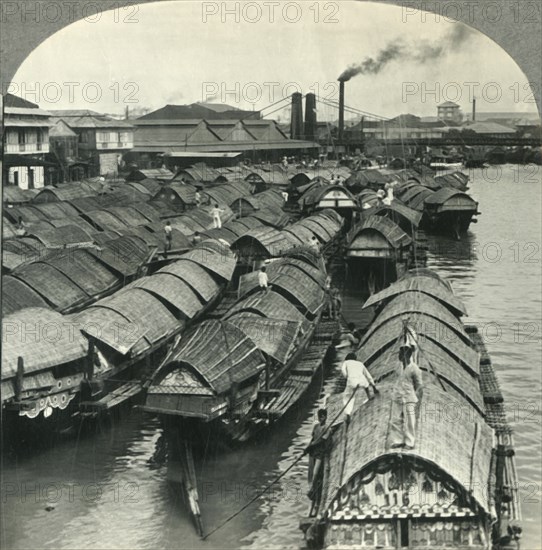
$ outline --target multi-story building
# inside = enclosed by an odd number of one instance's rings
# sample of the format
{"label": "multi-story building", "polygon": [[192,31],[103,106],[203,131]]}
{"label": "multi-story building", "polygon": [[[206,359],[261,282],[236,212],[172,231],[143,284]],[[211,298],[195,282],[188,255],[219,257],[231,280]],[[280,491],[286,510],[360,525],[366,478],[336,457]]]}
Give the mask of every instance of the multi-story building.
{"label": "multi-story building", "polygon": [[71,130],[76,133],[78,138],[77,143],[79,159],[89,164],[89,176],[106,175],[117,175],[122,162],[123,155],[134,147],[133,126],[125,121],[115,119],[90,110],[56,110],[51,112],[55,124],[60,120],[66,123]]}
{"label": "multi-story building", "polygon": [[24,189],[40,188],[48,183],[48,173],[47,169],[53,166],[45,160],[45,156],[49,151],[49,142],[50,112],[41,109],[36,104],[7,93],[4,97],[4,134],[3,179],[8,185],[16,185]]}
{"label": "multi-story building", "polygon": [[455,123],[461,123],[463,119],[463,115],[459,105],[451,101],[447,101],[437,106],[437,117],[442,120],[446,122],[451,121]]}

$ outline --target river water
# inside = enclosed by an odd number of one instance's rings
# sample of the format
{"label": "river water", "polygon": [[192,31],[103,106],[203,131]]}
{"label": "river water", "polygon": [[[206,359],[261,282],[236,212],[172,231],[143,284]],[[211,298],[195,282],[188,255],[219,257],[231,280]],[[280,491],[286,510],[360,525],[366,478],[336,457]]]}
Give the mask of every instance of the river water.
{"label": "river water", "polygon": [[[135,411],[125,411],[120,418],[36,451],[3,452],[1,548],[8,549],[64,549],[245,548],[303,548],[303,537],[298,528],[299,518],[309,513],[306,492],[306,459],[301,460],[267,493],[204,542],[196,536],[176,482],[177,466],[152,459],[160,445],[161,428],[156,420]],[[469,312],[469,320],[481,327],[504,393],[515,434],[517,460],[523,515],[523,549],[537,549],[542,547],[541,521],[542,446],[541,383],[542,288],[541,281],[542,186],[540,168],[505,166],[471,172],[471,193],[480,204],[479,222],[461,242],[430,236],[428,265],[449,278]],[[292,463],[309,440],[320,397],[335,385],[338,368],[334,366],[312,386],[303,403],[258,440],[228,453],[211,447],[197,464],[204,529],[208,532],[223,522]],[[344,313],[348,320],[360,322],[361,295],[353,288],[345,288]]]}

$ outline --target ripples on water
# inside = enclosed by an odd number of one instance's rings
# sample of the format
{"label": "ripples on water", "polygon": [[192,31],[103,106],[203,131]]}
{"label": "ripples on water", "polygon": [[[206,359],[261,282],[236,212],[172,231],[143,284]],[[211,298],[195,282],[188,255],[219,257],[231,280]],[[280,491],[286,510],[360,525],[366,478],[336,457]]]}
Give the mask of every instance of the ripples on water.
{"label": "ripples on water", "polygon": [[[1,547],[24,549],[47,548],[64,549],[233,548],[301,548],[304,542],[298,527],[299,519],[308,513],[307,484],[307,458],[300,461],[277,485],[204,543],[197,538],[175,481],[180,476],[174,464],[159,466],[151,463],[161,432],[158,422],[134,412],[118,422],[34,455],[16,458],[6,457],[4,464]],[[430,237],[429,266],[451,279],[457,295],[465,301],[469,314],[468,320],[481,326],[507,402],[514,429],[524,522],[523,549],[540,548],[541,535],[541,390],[541,307],[540,238],[542,227],[540,171],[506,166],[471,172],[471,193],[480,203],[482,214],[467,237],[460,243],[443,238]],[[227,454],[212,449],[196,464],[205,531],[212,530],[292,464],[309,440],[320,396],[332,389],[337,375],[336,366],[329,377],[314,384],[303,403],[260,439]],[[344,313],[348,320],[360,321],[361,296],[354,288],[345,289]],[[50,493],[36,496],[36,488]]]}

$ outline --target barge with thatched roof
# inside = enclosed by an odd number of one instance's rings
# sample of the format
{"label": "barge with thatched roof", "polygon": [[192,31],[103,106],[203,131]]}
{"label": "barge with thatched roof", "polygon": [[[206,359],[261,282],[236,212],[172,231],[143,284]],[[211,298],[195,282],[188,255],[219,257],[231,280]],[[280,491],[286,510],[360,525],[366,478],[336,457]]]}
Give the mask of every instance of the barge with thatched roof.
{"label": "barge with thatched roof", "polygon": [[[325,301],[326,272],[322,257],[307,250],[304,257],[285,257],[268,264],[269,289],[265,292],[259,288],[257,272],[241,276],[237,300],[220,319],[207,320],[194,327],[169,354],[155,373],[149,386],[144,409],[168,419],[184,438],[203,438],[210,428],[218,428],[233,441],[244,441],[265,425],[283,415],[304,393],[321,364],[327,348],[337,327],[335,322],[314,334],[320,324]],[[312,341],[315,349],[308,353]]]}
{"label": "barge with thatched roof", "polygon": [[26,308],[3,317],[2,382],[2,405],[6,414],[14,415],[10,426],[17,426],[16,417],[41,420],[50,425],[70,425],[73,415],[81,414],[93,416],[110,409],[141,391],[140,375],[163,359],[178,335],[216,303],[232,277],[236,264],[235,257],[228,248],[214,241],[204,241],[177,261],[148,276],[134,280],[120,291],[101,299],[80,312],[64,315],[43,307]]}
{"label": "barge with thatched roof", "polygon": [[[301,525],[311,548],[377,548],[388,549],[453,548],[464,549],[517,548],[521,530],[518,524],[521,518],[511,429],[507,423],[503,400],[491,362],[477,327],[464,325],[460,318],[466,310],[449,285],[428,270],[416,270],[382,292],[371,297],[365,305],[376,308],[376,316],[361,344],[358,355],[376,382],[379,392],[369,401],[355,394],[353,412],[347,421],[342,413],[343,401],[339,395],[332,395],[328,401],[329,419],[338,419],[330,429],[329,442],[313,497],[313,516],[303,520]],[[416,407],[416,422],[414,446],[392,445],[393,390],[398,374],[398,350],[410,341],[423,378],[423,393]]]}

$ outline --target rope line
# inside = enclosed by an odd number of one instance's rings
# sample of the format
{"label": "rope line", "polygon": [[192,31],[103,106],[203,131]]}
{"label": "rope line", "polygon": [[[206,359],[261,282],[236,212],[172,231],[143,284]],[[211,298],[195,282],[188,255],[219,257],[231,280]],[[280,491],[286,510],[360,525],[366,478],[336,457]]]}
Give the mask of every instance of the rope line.
{"label": "rope line", "polygon": [[[205,540],[219,530],[245,510],[263,495],[271,489],[271,487],[287,474],[305,455],[307,451],[303,451],[303,453],[298,457],[294,461],[289,467],[271,482],[260,492],[256,495],[236,512],[228,517],[228,518],[212,530],[203,536],[201,540]],[[352,394],[348,400],[343,406],[339,412],[314,443],[318,443],[335,423],[356,394],[359,387],[359,385],[355,387],[355,388]]]}

